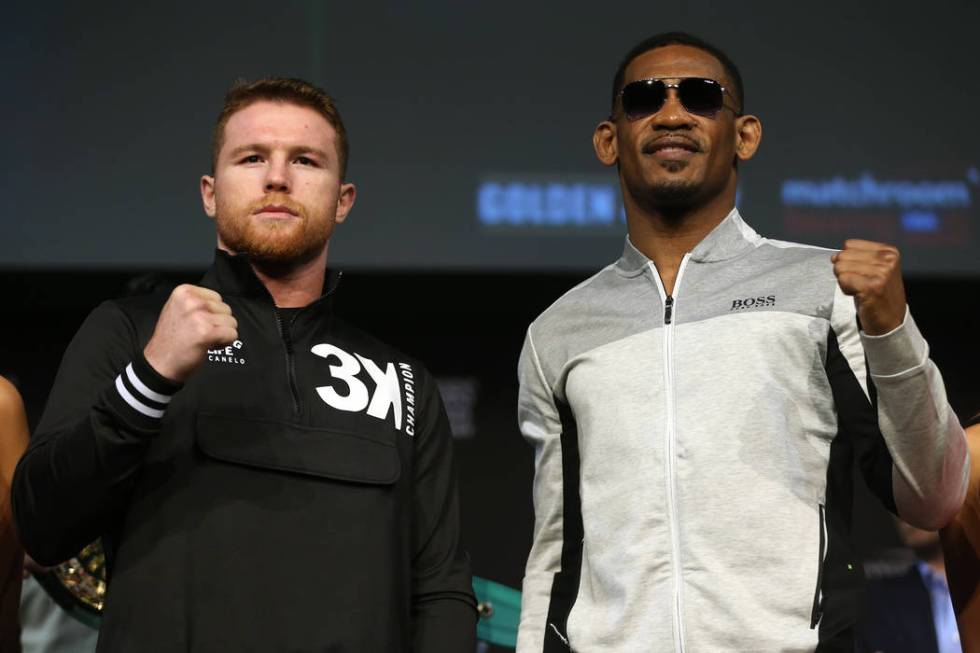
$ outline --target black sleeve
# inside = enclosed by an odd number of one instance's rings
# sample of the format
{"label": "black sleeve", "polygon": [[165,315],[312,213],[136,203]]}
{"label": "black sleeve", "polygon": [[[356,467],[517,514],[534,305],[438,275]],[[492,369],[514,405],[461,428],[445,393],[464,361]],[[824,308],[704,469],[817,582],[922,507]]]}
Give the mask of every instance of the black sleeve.
{"label": "black sleeve", "polygon": [[[839,456],[841,447],[849,445],[865,483],[872,492],[891,513],[897,514],[892,486],[892,476],[893,462],[878,423],[876,389],[868,374],[867,395],[839,346],[836,334],[832,330],[829,335],[826,369],[838,414],[839,428],[844,436],[832,446],[828,485],[834,487],[835,481],[848,484],[851,472],[849,465],[838,464],[834,470],[834,463],[841,461],[848,462],[851,456]],[[836,473],[840,478],[831,478]]]}
{"label": "black sleeve", "polygon": [[475,648],[475,640],[477,613],[468,556],[462,545],[458,497],[453,459],[452,436],[447,416],[433,378],[424,373],[418,428],[415,435],[416,457],[413,527],[412,615],[413,649],[416,653],[471,653]]}
{"label": "black sleeve", "polygon": [[88,316],[66,351],[40,423],[23,458],[18,463],[13,481],[12,497],[16,523],[26,551],[41,564],[51,565],[65,560],[118,524],[149,441],[159,431],[167,404],[180,385],[159,376],[143,358],[141,346],[131,319],[113,302],[105,302]]}

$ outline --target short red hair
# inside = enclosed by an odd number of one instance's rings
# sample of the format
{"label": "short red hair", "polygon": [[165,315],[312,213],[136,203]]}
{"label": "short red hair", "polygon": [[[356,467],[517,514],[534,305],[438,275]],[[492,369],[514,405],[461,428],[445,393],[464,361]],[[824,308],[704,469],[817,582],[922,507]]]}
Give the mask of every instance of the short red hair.
{"label": "short red hair", "polygon": [[345,176],[348,157],[348,145],[346,132],[339,113],[331,97],[323,90],[303,80],[294,78],[266,77],[250,82],[240,79],[228,90],[212,136],[212,171],[215,168],[220,150],[223,144],[225,126],[233,114],[258,101],[268,101],[292,104],[312,109],[324,117],[336,133],[336,144],[341,180]]}

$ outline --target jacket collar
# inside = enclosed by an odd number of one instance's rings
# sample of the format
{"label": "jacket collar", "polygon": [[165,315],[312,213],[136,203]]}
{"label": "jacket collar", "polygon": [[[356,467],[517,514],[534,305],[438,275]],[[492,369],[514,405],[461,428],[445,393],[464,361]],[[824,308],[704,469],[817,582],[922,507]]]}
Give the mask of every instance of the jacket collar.
{"label": "jacket collar", "polygon": [[[250,298],[273,303],[272,296],[253,270],[247,255],[242,254],[234,255],[216,248],[213,262],[202,279],[201,284],[220,293]],[[309,306],[326,306],[338,287],[343,272],[327,268],[325,277],[323,294]]]}
{"label": "jacket collar", "polygon": [[[695,247],[690,253],[691,259],[696,262],[703,263],[727,260],[738,256],[758,246],[764,239],[743,221],[737,209],[733,208],[731,212],[703,239]],[[635,247],[627,236],[623,254],[616,265],[626,273],[637,273],[647,266],[649,258]]]}

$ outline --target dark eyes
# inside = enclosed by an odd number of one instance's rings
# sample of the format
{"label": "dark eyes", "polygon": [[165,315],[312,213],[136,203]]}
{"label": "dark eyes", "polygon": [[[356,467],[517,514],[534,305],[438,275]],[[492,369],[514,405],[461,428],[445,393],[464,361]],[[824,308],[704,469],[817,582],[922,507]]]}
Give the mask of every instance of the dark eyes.
{"label": "dark eyes", "polygon": [[[318,165],[317,161],[307,156],[300,156],[295,159],[295,163],[305,166],[317,167]],[[243,164],[248,164],[259,163],[263,161],[263,157],[257,153],[243,157],[239,162]]]}

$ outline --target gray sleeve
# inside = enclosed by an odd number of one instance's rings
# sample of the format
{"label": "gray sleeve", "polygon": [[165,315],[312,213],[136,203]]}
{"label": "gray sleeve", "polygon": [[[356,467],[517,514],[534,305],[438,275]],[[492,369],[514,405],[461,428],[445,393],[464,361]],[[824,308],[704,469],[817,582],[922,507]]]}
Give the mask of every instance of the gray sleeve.
{"label": "gray sleeve", "polygon": [[518,402],[518,419],[521,433],[535,449],[535,473],[533,485],[533,499],[535,518],[532,547],[528,558],[523,582],[521,613],[517,645],[518,653],[541,652],[543,646],[553,580],[561,565],[563,526],[563,493],[561,435],[561,425],[552,390],[547,382],[529,330],[521,353],[518,370],[520,386]]}
{"label": "gray sleeve", "polygon": [[877,396],[877,417],[880,430],[892,459],[892,489],[898,514],[905,521],[920,528],[935,529],[944,525],[956,514],[964,499],[968,480],[969,462],[964,433],[957,418],[948,403],[942,378],[936,366],[928,357],[928,346],[907,309],[904,323],[886,335],[872,336],[858,331],[853,300],[837,288],[832,325],[839,335],[841,348],[867,395],[869,379]]}

